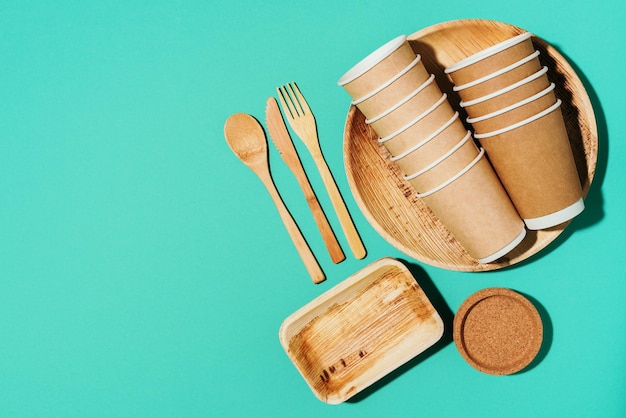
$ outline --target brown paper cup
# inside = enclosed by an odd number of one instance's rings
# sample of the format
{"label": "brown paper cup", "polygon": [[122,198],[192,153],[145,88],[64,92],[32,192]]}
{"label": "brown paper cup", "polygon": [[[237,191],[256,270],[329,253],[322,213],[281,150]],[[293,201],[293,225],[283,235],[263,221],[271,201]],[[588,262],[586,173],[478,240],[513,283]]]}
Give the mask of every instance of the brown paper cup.
{"label": "brown paper cup", "polygon": [[414,119],[390,135],[379,138],[379,142],[383,143],[393,157],[409,149],[413,146],[419,143],[442,127],[445,123],[449,121],[455,113],[447,99],[445,92],[430,108],[421,114],[417,115]]}
{"label": "brown paper cup", "polygon": [[560,108],[561,101],[557,100],[553,106],[527,120],[500,131],[477,135],[501,181],[519,213],[530,229],[545,229],[569,220],[581,212],[584,207],[580,182]]}
{"label": "brown paper cup", "polygon": [[474,160],[478,156],[479,150],[474,141],[470,131],[467,131],[463,138],[447,151],[441,155],[428,165],[420,170],[405,172],[405,180],[409,181],[418,190],[430,190],[445,182],[447,180],[453,177]]}
{"label": "brown paper cup", "polygon": [[554,91],[556,85],[553,82],[549,87],[534,95],[515,104],[478,118],[468,118],[467,122],[472,124],[475,132],[480,134],[499,130],[524,120],[547,109],[556,103],[556,99]]}
{"label": "brown paper cup", "polygon": [[419,194],[427,205],[472,257],[483,263],[488,263],[496,260],[508,253],[521,242],[525,235],[524,225],[489,163],[481,151],[478,155],[475,164],[450,183],[432,193]]}
{"label": "brown paper cup", "polygon": [[509,39],[479,52],[460,61],[445,69],[445,73],[448,74],[450,79],[457,86],[466,84],[474,80],[478,79],[510,65],[528,56],[534,52],[534,47],[532,43],[532,34],[527,32]]}
{"label": "brown paper cup", "polygon": [[459,113],[455,112],[453,116],[439,128],[431,133],[423,139],[418,139],[414,145],[398,154],[391,157],[391,161],[395,162],[404,173],[416,173],[431,164],[451,149],[465,136],[467,132],[465,127],[459,118]]}
{"label": "brown paper cup", "polygon": [[458,92],[462,101],[469,101],[490,94],[520,81],[541,70],[542,66],[538,58],[539,51],[535,51],[534,53],[513,64],[486,76],[461,86],[454,86],[453,90]]}
{"label": "brown paper cup", "polygon": [[411,92],[385,111],[371,119],[366,119],[366,123],[372,126],[373,129],[382,137],[386,136],[394,132],[430,108],[442,97],[442,93],[438,86],[434,80],[434,74],[427,81]]}
{"label": "brown paper cup", "polygon": [[522,80],[514,84],[490,94],[470,101],[461,101],[460,106],[465,108],[466,112],[470,118],[477,118],[492,113],[501,109],[512,105],[536,94],[549,87],[550,82],[547,76],[548,67],[543,67],[541,70]]}
{"label": "brown paper cup", "polygon": [[358,63],[342,76],[338,82],[350,95],[354,100],[366,95],[377,88],[379,85],[383,84],[407,67],[417,56],[410,46],[405,35],[402,35],[390,41],[377,49]]}
{"label": "brown paper cup", "polygon": [[419,54],[416,59],[404,69],[386,83],[382,84],[376,89],[367,95],[352,101],[366,117],[371,118],[382,113],[404,98],[419,86],[429,79],[429,74],[424,66]]}

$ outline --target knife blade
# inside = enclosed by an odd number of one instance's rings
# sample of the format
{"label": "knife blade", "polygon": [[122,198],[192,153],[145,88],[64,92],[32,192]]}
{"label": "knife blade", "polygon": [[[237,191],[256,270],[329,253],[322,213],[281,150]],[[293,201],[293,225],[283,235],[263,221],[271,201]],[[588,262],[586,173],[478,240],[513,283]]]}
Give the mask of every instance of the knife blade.
{"label": "knife blade", "polygon": [[272,141],[283,159],[296,178],[304,194],[327,249],[334,263],[338,263],[344,260],[345,256],[313,190],[298,155],[295,147],[286,126],[277,102],[274,97],[269,97],[266,103],[266,124]]}

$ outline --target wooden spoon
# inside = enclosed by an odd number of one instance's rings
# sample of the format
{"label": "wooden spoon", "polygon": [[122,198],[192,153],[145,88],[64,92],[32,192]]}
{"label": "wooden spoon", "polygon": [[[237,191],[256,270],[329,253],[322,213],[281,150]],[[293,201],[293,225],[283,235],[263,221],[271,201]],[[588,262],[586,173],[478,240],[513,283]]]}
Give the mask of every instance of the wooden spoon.
{"label": "wooden spoon", "polygon": [[319,283],[326,280],[321,268],[291,215],[287,209],[277,190],[270,174],[268,160],[267,141],[263,128],[257,120],[248,114],[238,113],[228,117],[224,127],[224,135],[229,146],[236,156],[258,176],[268,190],[273,201],[277,208],[283,222],[314,283]]}

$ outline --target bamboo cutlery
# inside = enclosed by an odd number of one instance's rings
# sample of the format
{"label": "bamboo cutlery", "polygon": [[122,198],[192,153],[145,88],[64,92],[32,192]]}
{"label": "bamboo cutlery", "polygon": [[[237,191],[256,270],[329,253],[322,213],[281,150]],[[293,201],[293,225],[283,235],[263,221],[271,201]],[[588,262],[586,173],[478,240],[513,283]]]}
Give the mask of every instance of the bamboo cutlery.
{"label": "bamboo cutlery", "polygon": [[304,194],[311,211],[323,238],[324,242],[333,262],[338,263],[344,260],[345,256],[320,205],[318,200],[309,182],[296,150],[283,120],[275,98],[271,97],[267,100],[266,115],[266,124],[271,138],[283,159],[296,178]]}
{"label": "bamboo cutlery", "polygon": [[354,255],[357,259],[363,259],[366,254],[365,248],[351,219],[349,213],[322,153],[317,132],[316,121],[305,99],[295,83],[291,83],[277,89],[278,96],[285,115],[291,127],[301,139],[311,154],[321,176],[322,180],[331,200],[332,205],[338,217],[340,224]]}
{"label": "bamboo cutlery", "polygon": [[249,115],[242,113],[231,115],[226,121],[224,131],[226,139],[231,149],[239,159],[257,175],[270,193],[271,197],[277,208],[285,226],[314,283],[320,283],[326,278],[318,263],[292,217],[285,206],[273,182],[269,169],[267,143],[263,129],[256,119]]}
{"label": "bamboo cutlery", "polygon": [[[253,171],[261,180],[270,193],[288,232],[314,283],[320,283],[325,277],[315,257],[277,191],[269,170],[267,142],[263,129],[259,122],[250,115],[239,113],[229,117],[225,123],[224,132],[228,144],[237,157]],[[327,164],[324,159],[320,148],[315,119],[306,101],[295,83],[276,88],[283,112],[291,127],[301,139],[313,157],[349,245],[355,257],[360,260],[365,257],[366,252]],[[346,258],[310,184],[281,113],[278,103],[274,97],[269,97],[266,104],[266,123],[271,138],[283,159],[296,178],[304,194],[332,261],[337,264]]]}

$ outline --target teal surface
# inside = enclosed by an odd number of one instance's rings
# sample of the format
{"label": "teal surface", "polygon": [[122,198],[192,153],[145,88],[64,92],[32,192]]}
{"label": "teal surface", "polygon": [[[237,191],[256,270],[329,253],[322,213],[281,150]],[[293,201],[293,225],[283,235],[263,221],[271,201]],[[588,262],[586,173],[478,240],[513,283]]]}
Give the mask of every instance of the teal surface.
{"label": "teal surface", "polygon": [[[626,159],[623,54],[626,7],[623,1],[531,0],[517,4],[498,1],[228,1],[4,1],[0,2],[0,416],[7,417],[548,417],[626,417],[626,260],[624,256]],[[556,46],[578,70],[592,98],[600,135],[598,170],[589,197],[587,210],[545,251],[518,267],[485,274],[446,271],[409,259],[379,236],[360,212],[349,189],[343,166],[342,132],[350,97],[335,83],[345,71],[374,48],[400,34],[410,34],[434,24],[461,18],[494,19],[526,28]],[[352,401],[332,407],[317,400],[289,360],[278,342],[278,328],[286,316],[365,266],[386,255],[408,261],[448,322],[463,300],[478,289],[494,286],[511,287],[533,298],[544,313],[547,337],[538,362],[528,372],[496,378],[476,371],[464,361],[449,338]],[[247,112],[263,121],[266,98],[275,94],[274,87],[296,79],[317,116],[323,150],[369,252],[363,261],[352,257],[310,157],[296,140],[304,165],[349,258],[344,263],[332,265],[296,181],[270,144],[271,169],[278,187],[329,279],[313,286],[260,180],[233,156],[223,137],[223,123],[231,113]]]}

